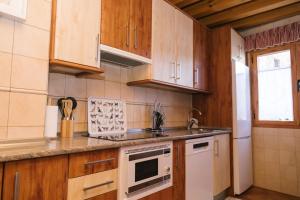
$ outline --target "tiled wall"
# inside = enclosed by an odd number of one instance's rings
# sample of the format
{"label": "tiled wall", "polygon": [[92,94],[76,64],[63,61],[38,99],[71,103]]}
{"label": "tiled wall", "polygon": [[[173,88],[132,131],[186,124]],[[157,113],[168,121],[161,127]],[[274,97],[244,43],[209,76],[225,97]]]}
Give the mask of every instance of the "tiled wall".
{"label": "tiled wall", "polygon": [[87,131],[87,98],[90,96],[95,96],[125,100],[127,104],[127,112],[128,128],[147,128],[151,127],[151,112],[153,103],[156,99],[163,104],[163,108],[166,115],[166,119],[167,121],[166,126],[170,127],[179,126],[186,126],[189,111],[192,104],[191,99],[191,95],[149,88],[131,87],[126,85],[127,80],[130,75],[130,69],[122,68],[118,66],[106,63],[102,63],[101,66],[105,68],[105,73],[103,76],[103,80],[95,80],[79,78],[75,78],[74,76],[50,73],[49,84],[49,95],[57,100],[59,97],[72,96],[79,100],[79,106],[75,115],[75,131]]}
{"label": "tiled wall", "polygon": [[18,21],[6,18],[0,16],[0,139],[30,138],[31,137],[42,137],[44,129],[44,120],[45,106],[47,97],[48,77],[48,65],[49,37],[51,6],[51,0],[28,0],[28,4],[27,17],[26,21]]}
{"label": "tiled wall", "polygon": [[267,128],[253,128],[253,147],[254,169],[254,183],[256,186],[276,191],[293,195],[300,197],[300,129],[289,129]]}

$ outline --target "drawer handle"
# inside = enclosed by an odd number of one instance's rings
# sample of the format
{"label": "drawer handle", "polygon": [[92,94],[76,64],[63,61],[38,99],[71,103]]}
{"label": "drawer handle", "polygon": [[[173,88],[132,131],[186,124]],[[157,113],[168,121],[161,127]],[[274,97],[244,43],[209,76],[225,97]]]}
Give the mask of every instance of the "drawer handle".
{"label": "drawer handle", "polygon": [[92,186],[83,188],[84,191],[90,190],[95,188],[100,187],[114,183],[114,181],[109,181],[96,185]]}
{"label": "drawer handle", "polygon": [[14,184],[14,197],[13,195],[14,199],[13,197],[14,200],[18,200],[19,198],[20,182],[20,173],[18,172],[15,173]]}
{"label": "drawer handle", "polygon": [[102,160],[93,161],[85,163],[85,166],[93,165],[103,163],[113,162],[115,159],[116,158],[112,158],[108,159]]}

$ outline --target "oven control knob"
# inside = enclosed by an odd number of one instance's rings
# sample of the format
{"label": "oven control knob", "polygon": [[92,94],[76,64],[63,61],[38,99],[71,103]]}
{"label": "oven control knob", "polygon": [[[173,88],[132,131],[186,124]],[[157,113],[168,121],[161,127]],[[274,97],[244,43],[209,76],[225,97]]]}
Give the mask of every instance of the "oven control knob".
{"label": "oven control knob", "polygon": [[169,174],[171,170],[171,168],[170,167],[166,167],[165,170],[166,173]]}

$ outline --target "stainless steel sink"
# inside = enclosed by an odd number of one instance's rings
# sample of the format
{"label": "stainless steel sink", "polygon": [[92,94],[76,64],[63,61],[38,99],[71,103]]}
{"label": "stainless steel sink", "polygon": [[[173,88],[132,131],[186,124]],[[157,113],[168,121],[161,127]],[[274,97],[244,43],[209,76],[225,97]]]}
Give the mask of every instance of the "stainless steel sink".
{"label": "stainless steel sink", "polygon": [[203,134],[212,133],[218,131],[220,131],[220,129],[208,128],[194,128],[190,130],[194,133],[192,134]]}

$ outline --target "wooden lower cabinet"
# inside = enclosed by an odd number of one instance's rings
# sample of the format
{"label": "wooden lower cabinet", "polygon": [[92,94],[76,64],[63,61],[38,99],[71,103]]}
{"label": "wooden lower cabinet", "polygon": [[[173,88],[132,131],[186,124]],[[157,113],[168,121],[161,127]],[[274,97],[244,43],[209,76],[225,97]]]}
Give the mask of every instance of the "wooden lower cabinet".
{"label": "wooden lower cabinet", "polygon": [[173,187],[170,187],[166,189],[150,195],[140,199],[141,200],[174,200],[173,195]]}
{"label": "wooden lower cabinet", "polygon": [[214,136],[214,188],[214,194],[215,196],[222,192],[228,188],[230,187],[231,183],[230,184],[231,179],[230,174],[230,135],[228,134],[223,134],[225,135],[220,135]]}
{"label": "wooden lower cabinet", "polygon": [[112,191],[98,196],[87,199],[88,200],[117,200],[117,190],[113,191]]}
{"label": "wooden lower cabinet", "polygon": [[60,156],[42,158],[26,160],[10,162],[5,163],[4,167],[3,188],[3,199],[8,200],[66,200],[67,196],[68,165],[68,155]]}
{"label": "wooden lower cabinet", "polygon": [[185,198],[185,140],[180,140],[178,141],[174,141],[173,144],[173,200],[184,200]]}

